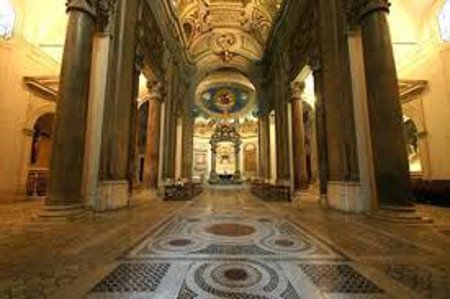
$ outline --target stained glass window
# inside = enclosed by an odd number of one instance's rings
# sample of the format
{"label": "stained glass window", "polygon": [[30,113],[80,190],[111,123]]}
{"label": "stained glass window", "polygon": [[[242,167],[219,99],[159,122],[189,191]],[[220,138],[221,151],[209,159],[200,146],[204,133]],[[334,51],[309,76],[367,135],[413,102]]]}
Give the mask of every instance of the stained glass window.
{"label": "stained glass window", "polygon": [[7,39],[11,37],[12,37],[14,26],[16,16],[13,5],[12,4],[10,0],[0,0],[0,37]]}
{"label": "stained glass window", "polygon": [[439,14],[439,23],[441,36],[442,40],[446,42],[450,42],[450,0],[447,0],[444,4]]}

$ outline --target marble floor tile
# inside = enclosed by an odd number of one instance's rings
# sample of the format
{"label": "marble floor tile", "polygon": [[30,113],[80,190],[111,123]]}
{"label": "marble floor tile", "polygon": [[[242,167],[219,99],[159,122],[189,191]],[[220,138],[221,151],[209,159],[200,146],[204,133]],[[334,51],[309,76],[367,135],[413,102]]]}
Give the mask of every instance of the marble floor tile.
{"label": "marble floor tile", "polygon": [[[266,203],[254,197],[244,188],[212,188],[190,203],[165,202],[144,196],[133,208],[105,214],[89,214],[75,221],[55,223],[43,221],[35,216],[40,204],[15,205],[3,210],[0,222],[9,225],[0,227],[0,298],[90,298],[94,299],[127,298],[306,298],[450,298],[450,237],[444,232],[446,211],[439,210],[440,221],[434,225],[411,227],[376,221],[363,215],[353,215],[321,209],[312,196],[302,194],[292,203]],[[14,212],[21,216],[14,219]]]}

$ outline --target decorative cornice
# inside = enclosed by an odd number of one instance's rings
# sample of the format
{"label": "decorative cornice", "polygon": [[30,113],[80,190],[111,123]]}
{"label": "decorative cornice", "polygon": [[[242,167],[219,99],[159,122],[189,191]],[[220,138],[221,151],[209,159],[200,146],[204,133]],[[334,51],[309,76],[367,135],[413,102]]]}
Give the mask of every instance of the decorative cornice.
{"label": "decorative cornice", "polygon": [[147,96],[148,100],[154,100],[160,102],[164,101],[163,100],[162,85],[159,81],[153,81],[149,80],[147,83],[148,94]]}
{"label": "decorative cornice", "polygon": [[375,12],[386,12],[388,13],[390,9],[390,1],[388,0],[365,0],[359,13],[359,19],[361,20],[368,15]]}
{"label": "decorative cornice", "polygon": [[300,100],[304,99],[303,98],[303,94],[306,86],[304,81],[295,81],[290,84],[291,101]]}
{"label": "decorative cornice", "polygon": [[390,0],[346,0],[344,3],[344,8],[346,12],[349,19],[349,24],[355,26],[368,15],[375,12],[384,12],[388,13],[390,9]]}
{"label": "decorative cornice", "polygon": [[27,76],[23,78],[25,84],[29,89],[37,92],[43,96],[43,97],[53,101],[57,100],[58,91],[59,77],[53,76],[47,76],[27,77]]}
{"label": "decorative cornice", "polygon": [[411,99],[416,95],[420,94],[427,88],[428,84],[428,82],[424,80],[399,80],[399,87],[400,97],[403,103],[407,102]]}
{"label": "decorative cornice", "polygon": [[141,47],[137,47],[135,51],[134,63],[135,67],[136,70],[141,72],[143,69],[144,65],[144,61],[145,55]]}

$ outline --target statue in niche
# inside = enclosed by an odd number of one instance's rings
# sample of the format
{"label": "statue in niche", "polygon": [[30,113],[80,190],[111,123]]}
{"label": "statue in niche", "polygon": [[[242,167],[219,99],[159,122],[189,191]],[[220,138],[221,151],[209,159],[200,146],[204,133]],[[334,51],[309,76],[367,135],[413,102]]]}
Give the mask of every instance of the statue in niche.
{"label": "statue in niche", "polygon": [[39,155],[39,145],[41,137],[41,133],[39,125],[36,125],[33,132],[32,140],[32,144],[30,160],[31,165],[33,166],[37,164]]}

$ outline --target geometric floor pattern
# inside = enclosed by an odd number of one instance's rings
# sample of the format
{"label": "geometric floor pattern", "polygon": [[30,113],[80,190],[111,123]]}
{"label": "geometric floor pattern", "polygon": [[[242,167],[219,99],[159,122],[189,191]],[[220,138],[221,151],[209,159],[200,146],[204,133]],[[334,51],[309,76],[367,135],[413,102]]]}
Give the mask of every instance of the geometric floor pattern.
{"label": "geometric floor pattern", "polygon": [[238,208],[236,201],[227,201],[228,197],[233,197],[233,193],[226,192],[216,200],[222,200],[224,204],[211,207],[192,204],[170,218],[152,231],[126,254],[121,259],[118,266],[100,280],[89,293],[87,298],[262,298],[390,298],[386,290],[355,268],[352,260],[328,243],[304,228],[270,212],[263,204]]}

